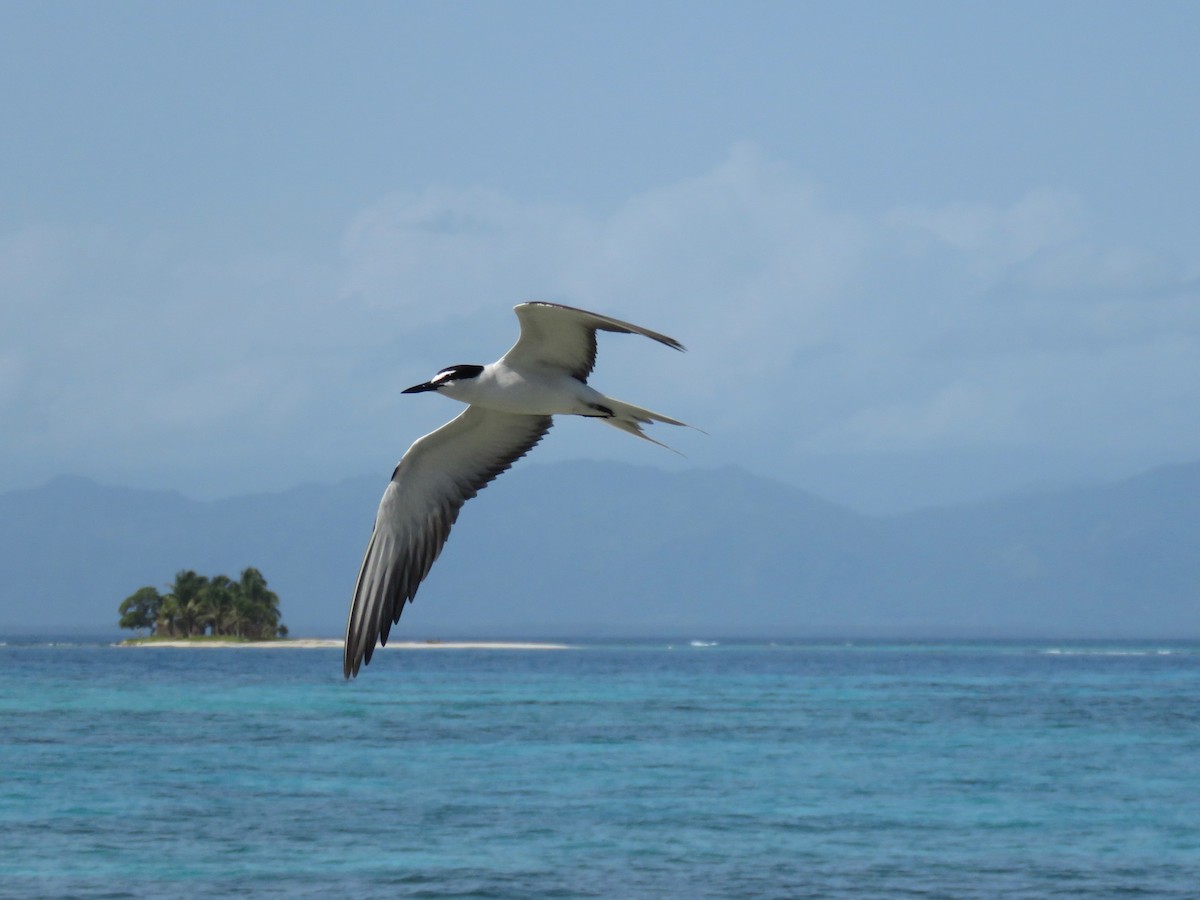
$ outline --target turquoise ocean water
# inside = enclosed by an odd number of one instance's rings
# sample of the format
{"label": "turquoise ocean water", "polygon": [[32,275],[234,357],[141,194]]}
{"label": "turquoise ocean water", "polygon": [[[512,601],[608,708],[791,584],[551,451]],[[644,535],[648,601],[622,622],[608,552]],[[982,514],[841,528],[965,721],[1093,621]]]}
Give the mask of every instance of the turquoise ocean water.
{"label": "turquoise ocean water", "polygon": [[337,650],[127,648],[10,641],[0,649],[0,897],[806,897],[1200,897],[1200,646],[1179,644],[718,644],[583,645],[569,651],[385,650],[355,683],[343,682]]}

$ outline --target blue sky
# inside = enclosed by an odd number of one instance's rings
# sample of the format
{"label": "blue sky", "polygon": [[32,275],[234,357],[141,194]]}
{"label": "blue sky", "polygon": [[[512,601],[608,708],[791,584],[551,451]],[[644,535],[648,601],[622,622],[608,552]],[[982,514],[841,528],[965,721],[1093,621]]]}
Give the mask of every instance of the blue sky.
{"label": "blue sky", "polygon": [[684,357],[627,336],[606,339],[594,383],[610,394],[689,420],[709,433],[668,433],[684,460],[590,422],[561,423],[537,451],[542,460],[595,457],[671,468],[736,464],[872,511],[962,500],[1035,484],[1118,477],[1166,462],[1200,459],[1200,61],[1200,6],[1188,3],[748,3],[122,3],[0,4],[0,491],[30,486],[63,472],[205,498],[388,471],[411,440],[453,414],[451,401],[397,394],[447,363],[494,360],[516,336],[511,306],[527,298],[553,299],[617,315],[679,337],[690,349]]}

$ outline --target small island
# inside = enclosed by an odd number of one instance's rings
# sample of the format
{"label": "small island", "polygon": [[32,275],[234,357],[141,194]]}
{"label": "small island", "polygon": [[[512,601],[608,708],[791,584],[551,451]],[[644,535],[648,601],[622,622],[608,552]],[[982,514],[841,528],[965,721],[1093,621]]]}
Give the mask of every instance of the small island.
{"label": "small island", "polygon": [[288,630],[281,620],[279,596],[268,588],[267,580],[257,568],[245,568],[237,582],[225,575],[203,576],[190,569],[178,572],[165,595],[149,585],[141,588],[121,602],[119,627],[147,633],[125,643],[151,644],[185,642],[206,643],[253,642],[274,641],[287,636]]}
{"label": "small island", "polygon": [[[330,649],[344,646],[340,639],[314,638],[288,639],[288,629],[281,621],[279,597],[268,588],[266,578],[256,568],[246,568],[237,582],[224,575],[207,577],[190,570],[179,571],[165,594],[150,586],[141,588],[120,603],[120,628],[145,632],[139,636],[122,641],[120,646],[145,647],[286,647],[306,649]],[[539,642],[453,641],[431,640],[395,642],[388,646],[394,649],[496,650],[558,650],[571,648],[566,644]]]}

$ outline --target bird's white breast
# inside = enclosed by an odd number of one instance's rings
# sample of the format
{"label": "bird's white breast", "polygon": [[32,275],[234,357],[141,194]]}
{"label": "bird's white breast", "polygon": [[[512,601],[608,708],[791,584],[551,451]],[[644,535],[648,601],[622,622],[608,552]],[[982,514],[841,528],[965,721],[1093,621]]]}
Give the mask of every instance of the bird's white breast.
{"label": "bird's white breast", "polygon": [[499,362],[484,367],[484,371],[477,377],[456,382],[443,388],[439,392],[465,403],[506,412],[535,415],[586,414],[595,412],[589,404],[599,402],[604,398],[597,391],[560,370],[534,371],[521,371]]}

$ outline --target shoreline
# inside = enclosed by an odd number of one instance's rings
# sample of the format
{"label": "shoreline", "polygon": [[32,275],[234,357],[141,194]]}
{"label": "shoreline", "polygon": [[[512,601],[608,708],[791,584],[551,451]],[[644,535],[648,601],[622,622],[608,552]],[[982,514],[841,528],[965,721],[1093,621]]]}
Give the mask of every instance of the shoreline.
{"label": "shoreline", "polygon": [[[343,648],[343,641],[339,639],[300,638],[263,641],[178,640],[122,641],[113,646],[132,648],[232,648],[339,649]],[[394,641],[383,647],[377,647],[376,651],[390,649],[413,650],[421,649],[470,650],[561,650],[572,649],[571,645],[566,644],[539,642],[442,641]]]}

